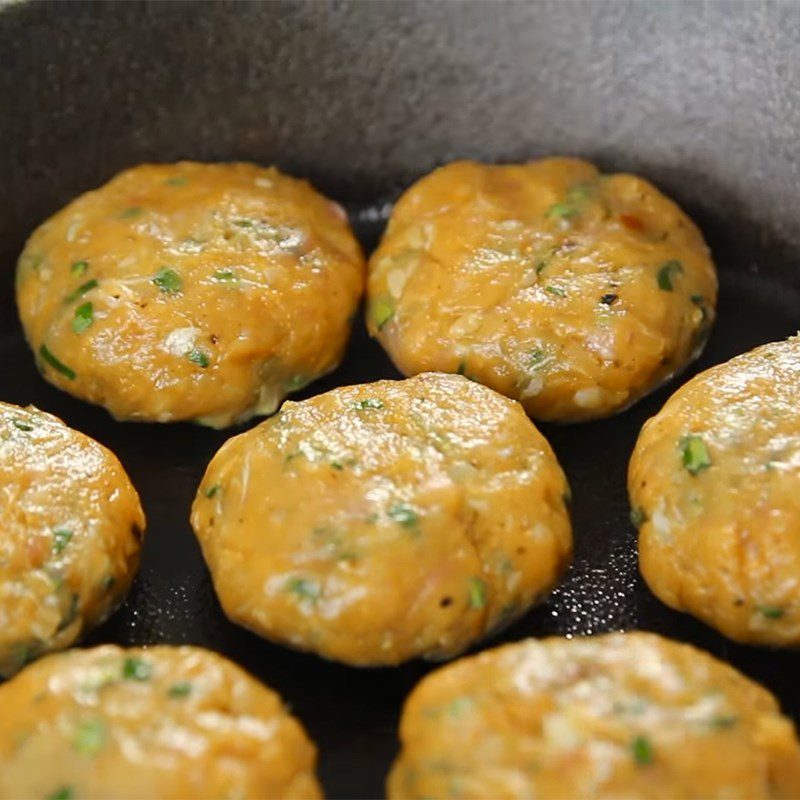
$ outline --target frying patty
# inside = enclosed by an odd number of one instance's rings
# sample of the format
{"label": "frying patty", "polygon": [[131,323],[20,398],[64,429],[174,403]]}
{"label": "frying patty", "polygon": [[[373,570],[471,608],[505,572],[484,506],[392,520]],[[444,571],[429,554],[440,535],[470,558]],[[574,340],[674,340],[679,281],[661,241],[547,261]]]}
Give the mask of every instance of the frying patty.
{"label": "frying patty", "polygon": [[137,569],[145,518],[136,492],[117,457],[91,438],[66,426],[61,420],[38,410],[0,403],[0,622],[0,676],[8,676],[42,653],[67,647],[86,631],[106,619],[122,601]]}
{"label": "frying patty", "polygon": [[402,381],[386,381],[337,389],[298,403],[286,402],[278,415],[225,444],[209,465],[193,507],[192,521],[225,613],[234,621],[278,642],[355,665],[388,665],[416,657],[446,659],[521,615],[554,586],[572,554],[567,483],[552,450],[518,404],[460,376],[426,374]]}
{"label": "frying patty", "polygon": [[296,798],[300,800],[322,797],[314,773],[315,749],[298,722],[286,711],[279,697],[231,662],[200,648],[160,646],[144,649],[122,649],[113,645],[49,656],[24,670],[0,690],[0,799],[45,798],[60,800],[127,798],[139,800],[190,800],[196,798]]}
{"label": "frying patty", "polygon": [[715,316],[717,285],[715,269],[701,234],[679,207],[642,178],[626,174],[601,175],[593,165],[579,159],[551,158],[519,165],[497,166],[461,161],[436,170],[411,187],[397,203],[380,246],[370,259],[368,325],[403,374],[431,371],[460,372],[518,401],[536,419],[571,422],[606,416],[618,412],[677,373],[700,354]]}
{"label": "frying patty", "polygon": [[127,170],[96,191],[85,193],[38,228],[28,241],[18,265],[17,299],[22,323],[43,375],[52,383],[77,397],[105,406],[117,419],[167,422],[187,419],[219,428],[273,412],[285,396],[334,368],[341,358],[363,287],[365,265],[343,210],[302,181],[250,164],[205,164],[186,162],[169,165],[146,165]]}
{"label": "frying patty", "polygon": [[728,637],[744,643],[797,647],[800,641],[800,337],[765,345],[702,373],[683,386],[643,428],[629,466],[629,489],[634,519],[639,525],[639,564],[649,588],[667,605],[693,614]]}
{"label": "frying patty", "polygon": [[724,799],[793,798],[800,796],[800,744],[790,720],[782,716],[773,695],[726,664],[697,649],[650,634],[632,633],[522,641],[460,660],[427,676],[412,692],[405,705],[400,724],[402,749],[387,782],[390,800],[457,798],[603,798]]}

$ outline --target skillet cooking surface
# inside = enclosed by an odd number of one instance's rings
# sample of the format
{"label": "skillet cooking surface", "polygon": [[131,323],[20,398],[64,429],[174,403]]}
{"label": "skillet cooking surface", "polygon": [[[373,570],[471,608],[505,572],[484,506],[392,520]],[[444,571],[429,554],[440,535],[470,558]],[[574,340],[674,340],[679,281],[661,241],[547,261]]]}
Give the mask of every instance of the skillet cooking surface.
{"label": "skillet cooking surface", "polygon": [[[116,642],[120,644],[190,643],[206,646],[231,658],[279,691],[320,746],[320,775],[329,797],[378,797],[383,793],[383,780],[395,751],[395,730],[403,698],[430,666],[418,663],[391,669],[353,669],[285,650],[227,622],[218,606],[209,576],[188,522],[188,511],[207,462],[229,434],[184,424],[168,426],[115,423],[105,411],[80,403],[46,384],[39,376],[19,331],[0,340],[0,375],[15,376],[10,386],[3,386],[3,399],[18,404],[34,403],[106,444],[119,456],[141,494],[148,518],[141,570],[127,603],[85,643]],[[626,483],[627,462],[642,423],[659,409],[678,384],[673,382],[616,418],[576,426],[540,426],[556,451],[572,485],[575,559],[564,583],[546,604],[537,608],[491,643],[545,635],[573,635],[631,628],[650,630],[701,646],[772,689],[800,724],[800,653],[774,652],[735,645],[687,616],[669,610],[651,595],[638,576],[635,533],[629,522]],[[800,319],[800,294],[750,275],[722,272],[719,319],[704,356],[685,377],[762,343],[795,333]],[[380,347],[369,339],[359,318],[345,361],[336,372],[294,396],[298,399],[342,385],[399,376]],[[380,226],[362,223],[355,228],[367,247],[374,241]]]}
{"label": "skillet cooking surface", "polygon": [[[114,4],[98,8],[76,3],[67,11],[37,4],[0,13],[0,52],[13,56],[0,74],[0,145],[7,177],[0,200],[0,400],[40,406],[107,445],[120,457],[141,494],[149,520],[140,574],[124,607],[84,643],[191,643],[212,648],[239,663],[280,692],[320,747],[320,775],[329,797],[382,796],[384,777],[396,749],[395,732],[402,700],[430,666],[418,662],[394,669],[356,670],[276,647],[225,621],[188,522],[189,506],[209,458],[230,434],[187,425],[161,426],[116,423],[101,409],[87,406],[48,386],[37,374],[11,303],[14,260],[30,230],[67,200],[138,161],[183,158],[273,161],[294,174],[309,177],[332,198],[355,201],[350,217],[368,252],[375,244],[385,220],[385,206],[369,206],[442,160],[466,154],[496,161],[561,152],[581,153],[609,168],[637,170],[675,197],[700,224],[712,247],[722,280],[718,322],[701,360],[686,374],[616,418],[573,427],[542,426],[571,481],[576,558],[567,578],[548,603],[531,612],[494,642],[534,636],[642,628],[701,646],[769,687],[800,724],[800,654],[735,646],[703,625],[660,604],[640,582],[626,493],[626,465],[641,425],[689,375],[755,346],[793,334],[800,326],[800,282],[794,258],[800,247],[797,188],[791,150],[800,104],[781,106],[783,87],[800,85],[800,70],[789,45],[800,30],[800,14],[773,5],[773,20],[759,7],[751,18],[740,5],[680,6],[577,5],[506,6],[503,14],[475,5],[275,5]],[[344,363],[335,373],[295,396],[299,399],[340,385],[398,376],[359,319]],[[517,120],[513,96],[525,90],[536,109]],[[743,58],[714,69],[709,54],[735,51]],[[540,76],[534,58],[543,53],[551,57],[550,71]],[[757,105],[732,116],[740,95]],[[756,41],[761,72],[746,62]],[[774,82],[772,95],[753,82]]]}

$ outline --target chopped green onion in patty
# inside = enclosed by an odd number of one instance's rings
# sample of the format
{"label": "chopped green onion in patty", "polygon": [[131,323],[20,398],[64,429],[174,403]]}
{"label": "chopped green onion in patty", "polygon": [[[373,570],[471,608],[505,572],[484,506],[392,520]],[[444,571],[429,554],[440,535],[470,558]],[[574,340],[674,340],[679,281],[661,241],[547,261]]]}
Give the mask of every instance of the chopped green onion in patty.
{"label": "chopped green onion in patty", "polygon": [[94,308],[92,302],[88,302],[81,305],[76,308],[72,324],[72,330],[77,334],[82,333],[90,327],[94,321]]}
{"label": "chopped green onion in patty", "polygon": [[677,260],[670,260],[661,265],[657,274],[657,282],[660,289],[666,291],[673,291],[675,278],[684,272],[681,262]]}
{"label": "chopped green onion in patty", "polygon": [[49,366],[66,377],[68,379],[73,381],[76,377],[76,373],[52,354],[50,350],[44,344],[39,347],[39,354],[42,360]]}
{"label": "chopped green onion in patty", "polygon": [[181,291],[183,283],[181,278],[176,271],[168,267],[164,267],[155,274],[151,281],[163,292],[169,294],[177,293]]}
{"label": "chopped green onion in patty", "polygon": [[684,437],[681,442],[682,459],[683,465],[691,475],[695,475],[710,467],[712,463],[707,447],[701,437],[695,434],[691,434]]}

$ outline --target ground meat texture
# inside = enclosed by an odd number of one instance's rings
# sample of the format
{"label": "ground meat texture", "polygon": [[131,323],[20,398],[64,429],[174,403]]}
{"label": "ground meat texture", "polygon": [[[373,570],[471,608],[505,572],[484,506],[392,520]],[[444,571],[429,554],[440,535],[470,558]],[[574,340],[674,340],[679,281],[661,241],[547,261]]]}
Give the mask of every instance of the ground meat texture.
{"label": "ground meat texture", "polygon": [[749,644],[800,647],[800,355],[800,337],[765,345],[702,373],[683,386],[643,428],[630,463],[629,484],[633,521],[639,525],[639,561],[642,574],[652,591],[669,606],[693,614],[728,637]]}
{"label": "ground meat texture", "polygon": [[793,798],[800,796],[800,745],[791,721],[782,716],[773,695],[732,668],[695,648],[651,634],[632,633],[522,641],[460,660],[429,675],[413,691],[405,705],[400,724],[401,752],[388,779],[389,800],[460,798],[560,799],[597,798],[640,800]]}
{"label": "ground meat texture", "polygon": [[322,796],[314,774],[315,749],[298,722],[286,711],[279,697],[228,660],[200,648],[160,646],[126,650],[112,645],[86,650],[75,650],[40,660],[0,688],[0,798],[51,798],[58,800],[129,798],[140,800],[192,800],[196,798],[262,798],[309,800]]}
{"label": "ground meat texture", "polygon": [[231,619],[271,639],[355,665],[389,665],[416,657],[447,658],[520,616],[554,586],[572,554],[567,483],[551,449],[518,404],[462,377],[427,373],[406,381],[386,381],[337,389],[302,402],[284,404],[279,415],[226,443],[211,462],[194,503],[192,520],[224,610]]}
{"label": "ground meat texture", "polygon": [[109,450],[53,417],[38,410],[0,403],[0,676],[8,676],[42,653],[67,647],[88,630],[106,619],[121,604],[137,569],[145,521],[139,499],[121,464]]}
{"label": "ground meat texture", "polygon": [[577,159],[554,158],[512,166],[493,166],[461,161],[434,171],[410,188],[397,203],[380,246],[370,259],[367,320],[371,334],[377,337],[399,369],[408,375],[430,370],[464,374],[520,401],[533,418],[566,422],[598,418],[618,412],[678,372],[701,352],[714,318],[717,292],[716,272],[700,232],[679,208],[644,179],[627,174],[601,175],[593,165]]}
{"label": "ground meat texture", "polygon": [[365,264],[342,209],[313,190],[306,182],[249,164],[204,164],[186,162],[170,165],[145,165],[125,171],[98,190],[84,194],[38,228],[27,243],[18,265],[17,300],[25,333],[45,377],[64,391],[105,407],[118,419],[167,422],[187,419],[218,428],[273,412],[283,397],[333,369],[341,358],[363,287]]}

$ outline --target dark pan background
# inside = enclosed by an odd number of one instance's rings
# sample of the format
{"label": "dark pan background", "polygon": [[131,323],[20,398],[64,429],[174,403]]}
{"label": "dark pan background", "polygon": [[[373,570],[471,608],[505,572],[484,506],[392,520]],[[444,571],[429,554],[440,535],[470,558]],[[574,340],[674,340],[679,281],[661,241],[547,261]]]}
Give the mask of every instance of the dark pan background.
{"label": "dark pan background", "polygon": [[[254,160],[305,177],[350,208],[354,225],[368,250],[378,239],[389,203],[402,187],[434,166],[455,157],[516,161],[555,153],[585,155],[607,169],[640,171],[679,201],[704,229],[721,272],[720,318],[706,353],[690,374],[766,341],[785,337],[800,329],[800,5],[769,3],[226,3],[71,3],[10,5],[0,12],[0,399],[50,410],[117,451],[143,496],[149,521],[141,572],[127,604],[88,643],[190,643],[207,646],[233,659],[281,692],[319,745],[321,777],[331,797],[377,797],[396,747],[395,728],[403,698],[430,666],[415,663],[398,669],[355,670],[275,647],[225,621],[187,521],[190,502],[207,462],[227,435],[185,425],[163,427],[114,423],[104,411],[73,400],[40,380],[22,338],[13,302],[13,269],[29,231],[64,203],[129,165],[151,160]],[[556,594],[500,638],[644,628],[691,642],[730,662],[777,693],[785,709],[800,723],[800,654],[739,647],[654,600],[637,575],[635,534],[628,521],[625,479],[627,460],[641,425],[677,387],[677,381],[617,418],[575,427],[544,427],[570,479],[574,493],[575,563]],[[358,322],[346,361],[333,376],[310,387],[301,397],[339,385],[397,375]]]}

